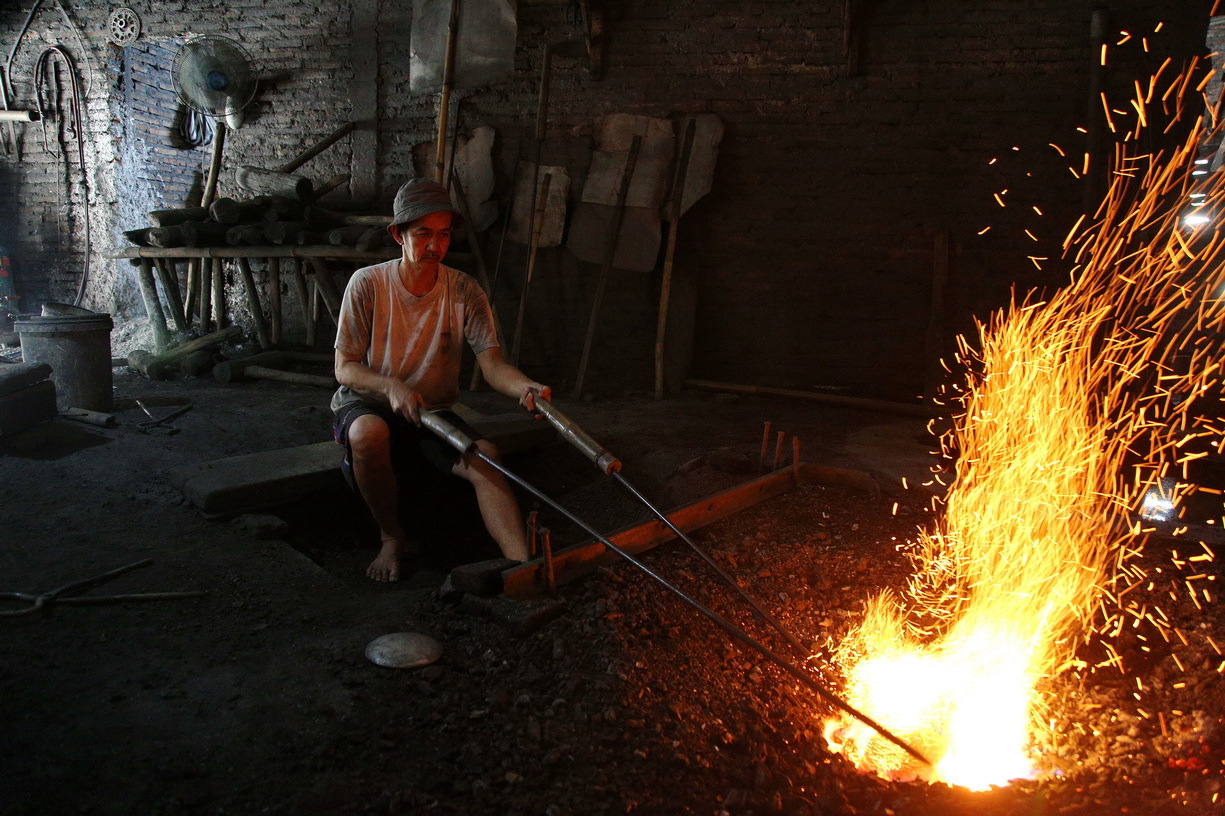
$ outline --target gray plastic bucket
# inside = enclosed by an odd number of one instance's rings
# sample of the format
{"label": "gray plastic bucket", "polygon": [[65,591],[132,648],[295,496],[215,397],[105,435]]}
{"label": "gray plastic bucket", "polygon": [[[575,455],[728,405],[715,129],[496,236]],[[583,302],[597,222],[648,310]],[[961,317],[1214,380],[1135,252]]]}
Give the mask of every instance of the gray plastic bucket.
{"label": "gray plastic bucket", "polygon": [[113,387],[110,336],[113,324],[109,313],[60,317],[27,316],[18,318],[14,326],[20,339],[24,361],[50,364],[57,393],[57,403],[61,410],[72,407],[107,412],[113,410]]}

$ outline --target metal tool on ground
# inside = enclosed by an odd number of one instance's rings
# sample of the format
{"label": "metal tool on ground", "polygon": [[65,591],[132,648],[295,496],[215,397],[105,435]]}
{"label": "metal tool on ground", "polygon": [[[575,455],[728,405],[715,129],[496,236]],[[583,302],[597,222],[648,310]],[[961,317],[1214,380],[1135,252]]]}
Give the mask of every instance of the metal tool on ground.
{"label": "metal tool on ground", "polygon": [[538,400],[535,407],[558,431],[562,437],[576,448],[602,472],[617,481],[708,565],[720,579],[750,605],[758,617],[781,635],[801,659],[808,658],[809,650],[755,599],[704,550],[699,546],[627,480],[622,473],[622,463],[617,457],[594,440],[573,421],[547,400]]}
{"label": "metal tool on ground", "polygon": [[373,640],[366,646],[365,655],[369,660],[377,665],[389,668],[418,668],[430,665],[438,660],[443,651],[442,645],[435,639],[421,633],[409,632],[399,632],[381,636]]}
{"label": "metal tool on ground", "polygon": [[593,341],[609,273],[613,263],[620,233],[621,222],[626,206],[626,199],[633,176],[642,142],[641,136],[635,135],[632,140],[618,191],[612,227],[608,236],[604,259],[600,270],[596,293],[588,326],[578,372],[573,392],[574,397],[581,396],[590,357],[591,348]]}
{"label": "metal tool on ground", "polygon": [[660,576],[644,563],[612,542],[578,517],[477,447],[475,440],[434,412],[421,411],[422,424],[461,453],[472,453],[519,486],[561,514],[678,598],[701,614],[741,645],[749,648],[766,658],[821,698],[868,726],[924,764],[931,765],[930,760],[888,729],[825,688],[809,672],[783,657],[752,637],[710,608]]}
{"label": "metal tool on ground", "polygon": [[48,611],[54,604],[79,605],[96,605],[114,603],[185,599],[202,597],[208,593],[201,591],[126,594],[106,596],[77,597],[77,595],[120,575],[152,564],[153,559],[145,559],[91,578],[76,582],[42,593],[0,592],[0,600],[9,600],[30,604],[25,608],[14,610],[0,610],[0,617],[17,617],[29,615],[39,611]]}
{"label": "metal tool on ground", "polygon": [[180,429],[170,423],[193,408],[192,404],[186,405],[174,410],[162,417],[155,417],[148,409],[141,400],[136,400],[137,404],[145,414],[149,417],[149,421],[144,421],[139,424],[138,428],[141,433],[148,434],[156,430],[165,430],[169,436],[179,433]]}

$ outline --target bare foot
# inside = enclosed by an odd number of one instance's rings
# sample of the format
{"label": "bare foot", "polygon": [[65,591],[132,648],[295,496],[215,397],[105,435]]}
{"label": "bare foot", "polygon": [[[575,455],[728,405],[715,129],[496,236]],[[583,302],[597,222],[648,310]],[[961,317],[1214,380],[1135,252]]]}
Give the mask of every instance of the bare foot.
{"label": "bare foot", "polygon": [[366,575],[373,580],[383,582],[394,582],[399,580],[400,574],[400,558],[401,544],[396,538],[388,538],[382,540],[382,545],[379,555],[371,562],[366,571]]}

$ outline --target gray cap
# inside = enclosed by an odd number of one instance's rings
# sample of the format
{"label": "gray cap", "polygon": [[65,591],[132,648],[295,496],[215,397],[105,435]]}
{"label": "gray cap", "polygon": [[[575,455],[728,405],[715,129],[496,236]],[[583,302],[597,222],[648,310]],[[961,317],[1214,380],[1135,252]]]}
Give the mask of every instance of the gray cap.
{"label": "gray cap", "polygon": [[445,186],[432,180],[421,178],[413,178],[404,183],[399,189],[395,197],[392,224],[401,226],[433,213],[445,211],[453,213],[452,227],[459,227],[462,223],[462,217],[452,204],[450,195]]}

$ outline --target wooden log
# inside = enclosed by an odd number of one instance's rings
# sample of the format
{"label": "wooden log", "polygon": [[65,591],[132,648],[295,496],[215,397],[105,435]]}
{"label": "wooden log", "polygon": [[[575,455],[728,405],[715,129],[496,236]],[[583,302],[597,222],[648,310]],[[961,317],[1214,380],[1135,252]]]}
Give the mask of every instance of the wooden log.
{"label": "wooden log", "polygon": [[262,194],[279,195],[300,201],[309,200],[313,190],[312,180],[300,175],[271,171],[251,166],[241,166],[236,173],[236,180],[239,186],[249,191]]}
{"label": "wooden log", "polygon": [[177,225],[176,226],[152,228],[146,231],[146,238],[152,246],[166,248],[186,246],[186,239],[182,227]]}
{"label": "wooden log", "polygon": [[306,207],[304,203],[284,196],[272,195],[266,197],[267,210],[264,215],[264,220],[302,220]]}
{"label": "wooden log", "polygon": [[204,376],[211,372],[217,362],[217,355],[212,349],[201,349],[190,354],[181,361],[180,368],[184,373],[194,376]]}
{"label": "wooden log", "polygon": [[149,239],[149,233],[152,228],[143,228],[139,229],[129,230],[122,232],[125,238],[135,245],[147,247],[152,245]]}
{"label": "wooden log", "polygon": [[26,363],[0,365],[0,396],[20,390],[38,382],[48,379],[52,372],[52,367],[45,363],[26,362]]}
{"label": "wooden log", "polygon": [[203,221],[209,217],[209,210],[203,207],[190,207],[186,208],[169,209],[150,211],[149,218],[159,227],[168,227],[182,224],[188,221]]}
{"label": "wooden log", "polygon": [[208,221],[189,221],[180,225],[183,235],[185,246],[196,247],[225,245],[227,233],[231,227],[224,224]]}
{"label": "wooden log", "polygon": [[312,195],[312,201],[317,201],[336,189],[348,183],[351,179],[351,174],[338,174],[329,178],[315,189]]}
{"label": "wooden log", "polygon": [[263,220],[264,216],[270,205],[270,199],[266,197],[258,197],[246,200],[238,200],[227,197],[219,198],[210,205],[208,212],[211,219],[219,223],[228,225]]}
{"label": "wooden log", "polygon": [[265,226],[263,222],[255,224],[242,224],[228,228],[225,238],[227,244],[234,246],[254,246],[262,244],[265,240],[264,228]]}
{"label": "wooden log", "polygon": [[313,246],[326,243],[326,236],[318,232],[307,230],[302,230],[297,233],[295,237],[294,244],[301,246]]}
{"label": "wooden log", "polygon": [[356,214],[339,212],[315,206],[310,208],[313,216],[319,218],[326,219],[344,226],[364,226],[368,227],[379,226],[386,228],[392,221],[392,216],[388,215],[368,214]]}
{"label": "wooden log", "polygon": [[359,238],[355,245],[356,250],[363,252],[372,251],[382,246],[386,245],[384,239],[389,239],[390,237],[385,227],[369,227]]}
{"label": "wooden log", "polygon": [[234,326],[208,334],[158,354],[154,354],[142,349],[135,350],[128,356],[128,365],[151,379],[164,379],[169,376],[183,359],[195,352],[215,346],[241,336],[242,331],[239,327]]}
{"label": "wooden log", "polygon": [[306,226],[305,222],[297,221],[273,221],[264,223],[264,236],[269,242],[279,245],[296,243],[298,235],[305,230]]}
{"label": "wooden log", "polygon": [[178,364],[159,360],[156,354],[143,349],[135,349],[129,355],[127,359],[128,366],[132,368],[150,380],[163,380],[170,379]]}
{"label": "wooden log", "polygon": [[355,246],[358,240],[368,231],[369,227],[357,226],[351,226],[330,230],[326,234],[328,244],[335,246]]}
{"label": "wooden log", "polygon": [[350,121],[340,126],[330,134],[300,153],[294,159],[277,169],[283,173],[291,173],[298,168],[338,141],[356,128],[356,122]]}

